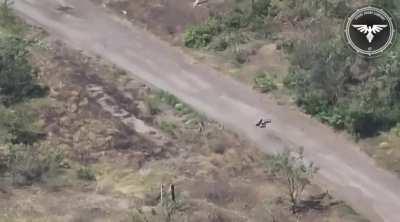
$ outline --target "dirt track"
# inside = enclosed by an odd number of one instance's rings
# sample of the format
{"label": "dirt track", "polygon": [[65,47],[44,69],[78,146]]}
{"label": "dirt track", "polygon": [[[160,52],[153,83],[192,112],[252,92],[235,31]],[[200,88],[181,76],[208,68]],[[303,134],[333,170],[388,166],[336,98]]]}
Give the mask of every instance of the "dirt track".
{"label": "dirt track", "polygon": [[[100,55],[136,76],[159,88],[169,91],[198,110],[243,134],[257,143],[262,150],[269,153],[278,151],[286,147],[295,148],[301,146],[305,148],[306,157],[314,162],[321,168],[316,182],[349,203],[361,213],[365,215],[373,222],[378,221],[396,222],[400,221],[400,180],[393,175],[377,167],[369,157],[359,151],[358,145],[351,142],[342,135],[338,135],[334,131],[288,107],[276,105],[274,101],[256,93],[246,86],[226,77],[203,65],[197,64],[178,50],[161,41],[142,29],[128,25],[95,6],[87,0],[19,0],[15,2],[15,7],[19,14],[29,22],[43,27],[55,37],[61,39],[77,49],[81,49],[89,53]],[[254,124],[261,117],[270,118],[273,122],[269,129],[262,130],[255,128]],[[57,10],[61,4],[72,6],[71,10],[64,12]]]}

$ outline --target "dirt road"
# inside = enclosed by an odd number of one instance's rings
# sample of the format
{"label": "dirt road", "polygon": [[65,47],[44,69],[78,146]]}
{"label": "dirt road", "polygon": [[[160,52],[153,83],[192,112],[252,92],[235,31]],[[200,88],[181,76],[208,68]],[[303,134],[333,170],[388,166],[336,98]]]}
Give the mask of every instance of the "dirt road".
{"label": "dirt road", "polygon": [[[390,222],[400,222],[400,180],[395,176],[375,166],[372,160],[360,151],[357,145],[326,127],[295,110],[284,106],[280,106],[266,97],[256,93],[246,86],[220,74],[204,65],[197,64],[178,50],[170,46],[140,28],[133,27],[113,17],[102,9],[95,6],[87,0],[16,0],[14,6],[18,13],[29,22],[42,26],[54,36],[68,43],[73,47],[95,54],[100,55],[136,76],[157,87],[172,93],[198,110],[243,134],[258,144],[264,151],[269,153],[278,151],[286,147],[304,147],[306,156],[310,160],[314,161],[321,169],[316,182],[350,204],[361,213],[368,217],[373,222],[383,221]],[[255,129],[255,124],[260,117],[272,118],[272,125],[267,129]],[[63,4],[71,7],[68,11],[56,10]]]}

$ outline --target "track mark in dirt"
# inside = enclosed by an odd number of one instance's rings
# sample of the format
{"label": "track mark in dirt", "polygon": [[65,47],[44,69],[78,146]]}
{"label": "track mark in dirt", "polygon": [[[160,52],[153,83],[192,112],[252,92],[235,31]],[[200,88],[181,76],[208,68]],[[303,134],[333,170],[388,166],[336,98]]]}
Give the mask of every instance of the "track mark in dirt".
{"label": "track mark in dirt", "polygon": [[167,137],[163,135],[159,130],[152,127],[145,123],[144,121],[137,118],[132,113],[128,111],[118,104],[114,98],[105,92],[105,90],[102,86],[94,84],[89,84],[86,86],[86,90],[89,94],[89,98],[93,99],[107,112],[112,116],[117,119],[118,119],[127,126],[133,129],[137,132],[146,136],[150,136],[155,141],[157,145],[162,145],[166,143]]}

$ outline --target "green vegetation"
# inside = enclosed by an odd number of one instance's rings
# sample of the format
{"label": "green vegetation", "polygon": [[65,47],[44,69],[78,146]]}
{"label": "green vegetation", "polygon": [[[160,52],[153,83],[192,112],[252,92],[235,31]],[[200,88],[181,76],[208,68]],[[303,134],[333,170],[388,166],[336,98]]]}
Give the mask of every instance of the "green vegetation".
{"label": "green vegetation", "polygon": [[185,35],[185,41],[184,43],[186,47],[193,48],[202,48],[208,46],[211,42],[213,38],[213,36],[217,35],[220,31],[220,26],[219,28],[218,20],[214,18],[210,18],[205,24],[201,24],[197,26],[190,27],[186,32]]}
{"label": "green vegetation", "polygon": [[275,83],[273,78],[267,74],[265,73],[259,73],[254,79],[254,88],[261,91],[263,93],[267,93],[276,89],[277,89],[277,85]]}
{"label": "green vegetation", "polygon": [[47,89],[40,86],[36,81],[36,73],[35,71],[28,61],[28,55],[29,53],[28,48],[29,44],[21,38],[17,37],[4,37],[0,39],[0,102],[4,105],[9,106],[27,99],[37,97],[43,97],[46,93]]}
{"label": "green vegetation", "polygon": [[160,125],[160,129],[164,132],[170,135],[175,135],[175,131],[177,130],[177,125],[174,123],[170,122],[162,121]]}
{"label": "green vegetation", "polygon": [[20,185],[29,185],[35,182],[39,182],[44,181],[49,177],[58,175],[61,169],[61,164],[64,158],[63,154],[53,148],[48,147],[44,145],[6,145],[5,152],[2,153],[3,157],[6,161],[5,167],[12,179],[13,184]]}
{"label": "green vegetation", "polygon": [[22,105],[12,108],[5,108],[4,106],[0,106],[0,126],[1,130],[0,134],[0,143],[25,144],[29,144],[31,145],[37,142],[44,137],[43,133],[40,128],[40,126],[36,123],[37,119],[36,113],[30,111],[28,105]]}
{"label": "green vegetation", "polygon": [[316,117],[337,129],[344,129],[359,138],[374,136],[380,132],[388,130],[397,124],[400,120],[400,103],[399,96],[400,78],[398,69],[400,48],[397,46],[389,53],[377,60],[369,60],[358,57],[348,49],[341,39],[331,36],[327,38],[307,40],[297,42],[290,56],[291,64],[291,70],[284,83],[292,92],[298,105],[303,108],[305,112]]}
{"label": "green vegetation", "polygon": [[22,26],[18,21],[16,17],[13,12],[11,7],[14,2],[15,1],[9,0],[1,0],[0,3],[0,35],[11,35],[20,33],[24,30]]}
{"label": "green vegetation", "polygon": [[18,22],[11,9],[12,1],[5,0],[0,3],[0,161],[1,175],[2,179],[11,179],[11,182],[16,185],[29,185],[33,183],[46,181],[49,177],[56,176],[61,169],[61,164],[64,156],[54,148],[40,143],[45,136],[40,127],[37,115],[33,110],[30,103],[30,99],[45,96],[47,88],[40,86],[37,82],[36,69],[29,63],[29,49],[30,43],[21,38],[22,27]]}
{"label": "green vegetation", "polygon": [[82,167],[78,169],[77,174],[78,178],[82,180],[93,181],[97,180],[96,179],[96,172],[90,167]]}
{"label": "green vegetation", "polygon": [[238,1],[237,6],[234,10],[224,13],[220,13],[210,17],[205,23],[196,25],[189,28],[184,35],[184,43],[186,47],[193,48],[206,48],[218,52],[230,49],[233,54],[233,58],[237,63],[242,64],[246,62],[248,56],[251,52],[246,51],[241,45],[255,39],[265,39],[268,35],[267,19],[271,5],[269,0],[255,0],[252,7],[249,1]]}
{"label": "green vegetation", "polygon": [[[166,106],[170,108],[173,108],[179,115],[184,117],[186,121],[190,121],[194,123],[200,121],[203,117],[189,106],[179,100],[178,98],[171,94],[167,92],[163,91],[159,91],[153,95],[152,95],[146,98],[146,103],[150,111],[153,115],[158,113]],[[168,131],[169,131],[173,130],[174,126],[170,124],[164,123],[161,127]]]}
{"label": "green vegetation", "polygon": [[282,178],[285,183],[292,213],[295,214],[300,206],[302,200],[302,196],[305,189],[310,183],[310,180],[317,171],[318,169],[311,163],[306,163],[303,156],[303,152],[301,149],[299,154],[293,154],[288,151],[286,151],[281,154],[277,154],[271,157],[267,161],[267,167],[271,174],[280,178]]}
{"label": "green vegetation", "polygon": [[304,19],[313,16],[331,15],[337,17],[344,17],[349,10],[345,0],[332,1],[326,0],[322,1],[318,0],[301,0],[303,1],[287,0],[283,1],[279,0],[254,0],[250,1],[236,0],[235,7],[233,10],[226,12],[216,12],[205,22],[188,28],[184,35],[184,46],[191,48],[207,48],[216,51],[223,51],[229,48],[235,53],[243,53],[240,46],[252,40],[265,39],[271,34],[270,27],[273,23],[274,18],[278,16],[291,18]]}
{"label": "green vegetation", "polygon": [[[245,50],[244,44],[254,40],[268,38],[268,29],[276,18],[299,22],[309,19],[305,24],[307,29],[313,27],[320,36],[298,41],[283,42],[281,46],[290,55],[291,71],[283,82],[291,91],[298,105],[303,108],[306,113],[312,115],[336,129],[344,129],[359,138],[373,136],[394,126],[400,121],[399,94],[399,78],[397,68],[399,48],[394,49],[392,54],[388,55],[376,62],[367,61],[356,57],[337,36],[336,28],[340,26],[343,18],[351,9],[351,5],[343,0],[304,0],[300,1],[288,0],[265,0],[243,1],[237,0],[233,10],[211,16],[207,22],[189,28],[184,36],[185,46],[192,48],[204,48],[216,51],[232,50],[234,61],[240,64],[247,62],[250,52]],[[265,93],[276,89],[276,85],[271,77],[265,74],[258,74],[254,80],[254,87]],[[398,15],[394,0],[374,0],[372,3],[394,10],[394,14]],[[358,66],[364,66],[368,68],[361,71]],[[319,24],[315,23],[315,18],[320,19]],[[378,64],[391,64],[383,66]]]}

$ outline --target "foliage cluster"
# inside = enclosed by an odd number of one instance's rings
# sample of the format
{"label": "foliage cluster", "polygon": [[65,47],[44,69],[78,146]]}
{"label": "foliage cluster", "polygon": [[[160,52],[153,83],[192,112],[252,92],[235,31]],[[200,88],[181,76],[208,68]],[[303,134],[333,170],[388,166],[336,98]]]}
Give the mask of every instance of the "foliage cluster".
{"label": "foliage cluster", "polygon": [[239,46],[255,39],[265,39],[271,34],[269,28],[275,17],[288,17],[288,20],[309,18],[313,16],[329,15],[337,17],[343,17],[348,13],[349,9],[345,0],[336,0],[332,1],[328,0],[282,0],[254,0],[250,1],[236,0],[234,9],[230,11],[213,15],[206,22],[189,27],[184,34],[184,46],[191,48],[207,48],[216,51],[223,51],[230,48],[236,53],[240,53],[241,49]]}
{"label": "foliage cluster", "polygon": [[7,144],[2,146],[1,153],[3,177],[12,179],[13,184],[18,185],[31,185],[32,183],[45,181],[50,177],[57,176],[61,169],[61,166],[64,159],[63,153],[53,148],[46,145],[40,145],[36,144],[32,145],[16,144]]}
{"label": "foliage cluster", "polygon": [[[285,81],[285,85],[291,89],[298,105],[302,107],[306,113],[313,115],[337,129],[344,129],[358,137],[367,137],[376,135],[383,130],[387,130],[396,125],[400,120],[400,87],[399,58],[400,48],[396,47],[390,53],[375,61],[359,58],[348,49],[340,39],[323,41],[318,44],[305,41],[298,43],[293,52],[291,61],[292,65],[291,70]],[[359,70],[362,65],[365,69]]]}
{"label": "foliage cluster", "polygon": [[236,7],[233,10],[223,14],[217,14],[212,16],[204,23],[193,26],[188,28],[184,35],[184,43],[186,47],[193,48],[203,48],[207,47],[215,51],[223,51],[230,47],[237,51],[238,45],[246,43],[252,38],[264,38],[267,36],[266,29],[266,20],[269,14],[270,6],[271,8],[270,0],[254,0],[252,6],[249,1],[237,1]]}
{"label": "foliage cluster", "polygon": [[277,89],[277,85],[275,83],[273,78],[266,73],[259,73],[254,79],[254,88],[259,90],[263,93],[267,93],[276,89]]}
{"label": "foliage cluster", "polygon": [[14,1],[6,0],[0,1],[0,114],[0,168],[2,179],[11,179],[12,183],[18,185],[29,185],[35,182],[39,182],[44,181],[51,176],[57,175],[63,160],[63,154],[52,148],[39,142],[45,136],[38,123],[38,116],[33,110],[30,104],[30,99],[44,96],[48,90],[37,83],[37,72],[31,64],[29,60],[29,49],[30,43],[20,37],[21,26],[14,15],[11,6]]}
{"label": "foliage cluster", "polygon": [[319,169],[312,164],[314,163],[309,163],[304,159],[303,152],[302,148],[299,153],[292,153],[287,150],[285,152],[271,156],[267,161],[267,168],[270,172],[269,173],[279,178],[282,178],[285,183],[290,204],[292,213],[295,214],[300,206],[301,205],[302,197],[304,191],[306,187],[310,184],[310,180]]}

